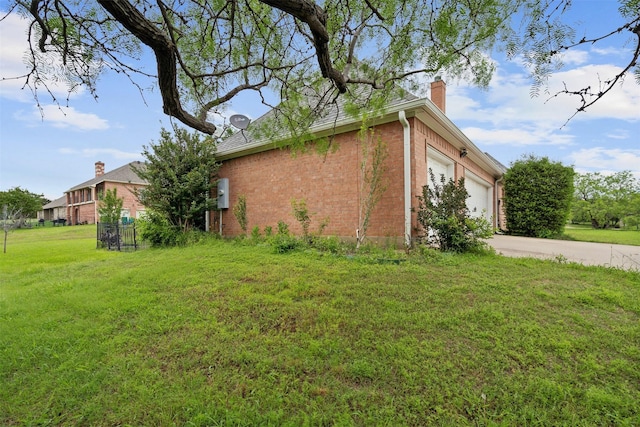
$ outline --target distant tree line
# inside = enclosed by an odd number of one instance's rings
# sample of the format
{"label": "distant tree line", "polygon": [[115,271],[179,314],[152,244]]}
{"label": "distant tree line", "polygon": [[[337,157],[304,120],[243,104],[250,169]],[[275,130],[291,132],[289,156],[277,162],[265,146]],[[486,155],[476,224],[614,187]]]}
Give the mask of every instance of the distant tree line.
{"label": "distant tree line", "polygon": [[571,214],[571,220],[575,223],[590,223],[594,229],[614,228],[623,226],[640,228],[640,181],[629,171],[623,171],[608,175],[598,172],[577,174],[575,180],[575,191]]}
{"label": "distant tree line", "polygon": [[8,211],[20,211],[23,218],[35,218],[44,205],[51,201],[43,196],[43,194],[37,194],[29,191],[18,186],[6,191],[0,191],[0,208],[6,206]]}

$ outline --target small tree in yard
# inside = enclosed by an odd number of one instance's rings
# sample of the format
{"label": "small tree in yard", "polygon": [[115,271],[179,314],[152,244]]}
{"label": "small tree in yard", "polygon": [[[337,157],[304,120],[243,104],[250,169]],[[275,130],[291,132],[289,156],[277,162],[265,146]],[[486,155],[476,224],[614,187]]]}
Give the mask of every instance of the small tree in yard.
{"label": "small tree in yard", "polygon": [[118,222],[120,218],[123,205],[123,199],[117,196],[117,188],[112,189],[108,189],[102,197],[100,198],[98,212],[100,216],[100,222],[107,223],[113,224]]}
{"label": "small tree in yard", "polygon": [[574,189],[574,171],[572,167],[562,165],[560,162],[552,162],[547,157],[541,158],[529,155],[513,163],[504,177],[504,199],[507,228],[510,233],[534,237],[551,237],[562,233],[569,216]]}
{"label": "small tree in yard", "polygon": [[464,184],[464,178],[460,178],[457,183],[451,179],[447,182],[442,174],[439,183],[430,168],[429,170],[431,185],[424,185],[422,196],[418,196],[419,201],[418,220],[423,232],[422,239],[426,244],[438,246],[441,251],[465,252],[481,248],[486,245],[481,239],[489,238],[493,233],[493,229],[490,223],[484,218],[472,218],[466,204],[466,200],[469,196]]}
{"label": "small tree in yard", "polygon": [[362,160],[360,165],[361,181],[361,185],[359,195],[359,222],[356,249],[360,248],[366,237],[371,215],[373,210],[380,200],[387,188],[387,184],[384,179],[384,175],[386,170],[385,161],[388,155],[388,151],[386,143],[379,137],[376,138],[373,131],[363,126],[360,131],[359,136],[362,146]]}
{"label": "small tree in yard", "polygon": [[211,190],[216,186],[215,178],[220,164],[216,160],[216,142],[210,135],[203,137],[196,132],[191,133],[174,125],[173,133],[162,128],[159,142],[143,149],[143,156],[147,159],[144,167],[134,168],[139,177],[148,181],[148,186],[140,190],[138,195],[140,200],[148,209],[157,213],[154,218],[163,217],[170,226],[183,233],[193,229],[205,230],[205,213],[215,207],[216,199],[210,197]]}
{"label": "small tree in yard", "polygon": [[2,208],[2,227],[4,232],[3,247],[3,253],[6,253],[7,241],[8,233],[12,230],[19,227],[25,220],[23,215],[21,209],[17,208],[10,208],[5,204]]}

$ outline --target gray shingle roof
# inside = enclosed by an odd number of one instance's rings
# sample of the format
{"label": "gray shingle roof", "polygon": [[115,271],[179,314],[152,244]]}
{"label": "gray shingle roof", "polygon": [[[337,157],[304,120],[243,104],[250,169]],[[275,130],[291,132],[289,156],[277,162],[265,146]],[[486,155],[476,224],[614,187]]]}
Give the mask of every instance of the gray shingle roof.
{"label": "gray shingle roof", "polygon": [[59,198],[46,204],[42,207],[42,210],[49,209],[53,209],[58,207],[62,207],[66,206],[66,196],[63,196]]}
{"label": "gray shingle roof", "polygon": [[[326,103],[322,109],[314,111],[315,117],[310,127],[310,131],[321,128],[350,119],[356,120],[346,112],[346,107],[347,101],[344,96],[339,96],[335,103]],[[276,141],[272,139],[257,137],[249,130],[245,131],[239,131],[221,141],[218,145],[217,150],[218,154],[220,155],[240,149],[249,145],[266,145],[275,143]],[[391,110],[396,105],[419,99],[418,97],[404,90],[398,90],[398,93],[393,95],[387,103],[387,108]],[[275,118],[277,113],[276,109],[272,109],[251,123],[250,128],[258,128],[265,123]],[[353,95],[361,101],[370,96],[371,88],[366,88]],[[308,96],[309,106],[314,106],[313,102],[318,100],[318,97]],[[283,133],[278,136],[283,140],[286,139],[287,135]]]}
{"label": "gray shingle roof", "polygon": [[147,185],[147,181],[142,179],[132,170],[132,164],[141,169],[145,167],[145,164],[139,161],[134,162],[122,166],[114,170],[107,172],[102,175],[93,178],[69,189],[66,192],[77,190],[83,188],[92,187],[102,182],[114,182],[136,184]]}

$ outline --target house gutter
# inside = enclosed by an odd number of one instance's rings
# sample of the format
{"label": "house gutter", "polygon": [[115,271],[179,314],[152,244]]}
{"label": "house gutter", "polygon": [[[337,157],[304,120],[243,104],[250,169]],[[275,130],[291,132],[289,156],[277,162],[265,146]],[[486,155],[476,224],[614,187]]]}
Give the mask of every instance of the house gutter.
{"label": "house gutter", "polygon": [[398,112],[399,120],[402,125],[404,130],[403,135],[404,145],[404,227],[405,247],[409,249],[411,242],[411,177],[410,138],[410,125],[406,117],[404,109]]}

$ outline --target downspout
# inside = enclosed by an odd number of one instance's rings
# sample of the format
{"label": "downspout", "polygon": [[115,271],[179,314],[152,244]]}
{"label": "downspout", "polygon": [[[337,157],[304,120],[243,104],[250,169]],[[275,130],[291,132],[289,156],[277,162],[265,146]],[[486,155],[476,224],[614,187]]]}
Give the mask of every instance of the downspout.
{"label": "downspout", "polygon": [[411,177],[410,138],[410,126],[405,114],[405,111],[399,111],[399,120],[402,125],[404,130],[403,134],[404,138],[404,220],[404,229],[405,247],[409,248],[411,244]]}
{"label": "downspout", "polygon": [[494,185],[495,189],[494,194],[495,194],[494,209],[496,221],[495,226],[495,230],[500,230],[500,218],[499,201],[500,197],[499,192],[499,183],[504,180],[504,175],[503,175],[498,179],[496,180]]}

